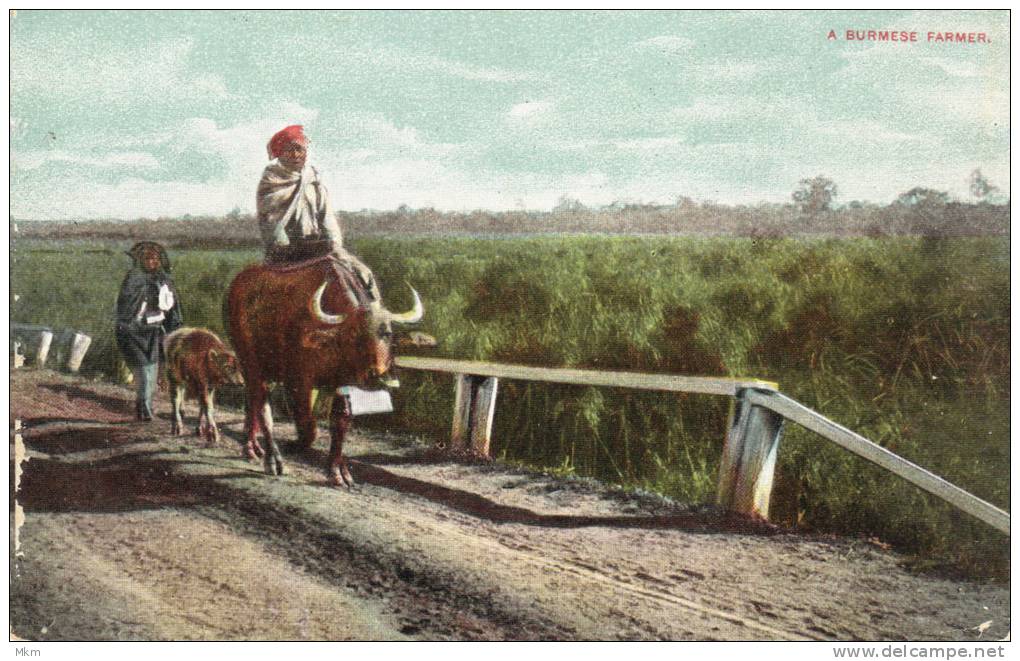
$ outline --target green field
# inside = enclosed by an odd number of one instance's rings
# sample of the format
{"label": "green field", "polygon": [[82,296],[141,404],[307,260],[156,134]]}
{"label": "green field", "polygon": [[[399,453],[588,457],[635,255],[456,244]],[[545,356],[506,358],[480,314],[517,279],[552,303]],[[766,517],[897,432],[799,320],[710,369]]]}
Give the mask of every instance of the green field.
{"label": "green field", "polygon": [[[777,381],[785,394],[1001,507],[1009,506],[1009,238],[971,238],[779,239],[670,237],[547,236],[531,238],[365,238],[350,245],[376,273],[392,310],[410,306],[405,280],[420,292],[427,308],[422,329],[441,339],[434,355],[463,359],[681,374],[749,376]],[[712,501],[729,403],[723,398],[510,382],[500,383],[493,452],[505,459],[653,491],[691,502]],[[915,554],[921,566],[949,564],[975,575],[1008,577],[1008,540],[979,522],[792,424],[781,439],[772,517],[810,530],[872,536]],[[20,241],[13,252],[12,291],[21,296],[11,320],[83,329],[95,337],[84,370],[114,376],[118,368],[111,321],[117,289],[130,260],[122,252],[129,244]],[[233,273],[260,256],[257,251],[172,251],[186,322],[222,332],[221,299]],[[404,373],[395,415],[371,421],[441,440],[449,431],[453,387],[450,376]]]}

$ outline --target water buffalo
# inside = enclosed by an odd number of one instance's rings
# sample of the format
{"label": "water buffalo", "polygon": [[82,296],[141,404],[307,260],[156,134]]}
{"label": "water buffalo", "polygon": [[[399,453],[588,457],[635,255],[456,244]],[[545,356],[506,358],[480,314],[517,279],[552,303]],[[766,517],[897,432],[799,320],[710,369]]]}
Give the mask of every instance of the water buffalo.
{"label": "water buffalo", "polygon": [[214,333],[205,329],[183,327],[167,335],[164,341],[167,378],[171,395],[172,413],[171,434],[176,435],[182,434],[183,422],[181,412],[182,401],[185,396],[198,399],[201,408],[195,434],[205,437],[208,444],[214,444],[220,436],[214,417],[214,394],[217,386],[227,383],[241,383],[241,376],[236,357]]}
{"label": "water buffalo", "polygon": [[[419,322],[424,312],[421,300],[412,287],[413,309],[400,315],[387,311],[379,300],[372,300],[359,277],[328,256],[301,265],[277,266],[258,264],[248,266],[232,280],[225,303],[226,323],[239,359],[246,385],[247,403],[245,454],[251,459],[263,453],[256,437],[260,430],[266,445],[265,469],[268,474],[283,474],[282,456],[272,434],[272,418],[268,400],[268,384],[274,382],[283,383],[293,402],[299,445],[309,449],[316,439],[316,422],[313,411],[313,389],[329,391],[349,384],[367,389],[391,388],[398,385],[392,373],[393,325]],[[330,414],[331,447],[325,472],[333,484],[350,486],[354,484],[341,448],[352,417],[347,397],[336,395]]]}

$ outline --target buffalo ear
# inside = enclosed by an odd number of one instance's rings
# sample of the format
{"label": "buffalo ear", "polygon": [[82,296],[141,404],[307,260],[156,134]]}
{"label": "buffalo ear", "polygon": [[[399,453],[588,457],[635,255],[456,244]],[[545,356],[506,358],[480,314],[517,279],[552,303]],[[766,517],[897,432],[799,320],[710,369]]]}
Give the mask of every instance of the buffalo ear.
{"label": "buffalo ear", "polygon": [[335,343],[340,331],[336,326],[332,328],[313,330],[302,338],[302,345],[307,348],[320,349],[325,346]]}
{"label": "buffalo ear", "polygon": [[398,349],[423,348],[434,348],[438,346],[438,341],[432,336],[416,331],[410,332],[398,332],[394,341],[394,347]]}

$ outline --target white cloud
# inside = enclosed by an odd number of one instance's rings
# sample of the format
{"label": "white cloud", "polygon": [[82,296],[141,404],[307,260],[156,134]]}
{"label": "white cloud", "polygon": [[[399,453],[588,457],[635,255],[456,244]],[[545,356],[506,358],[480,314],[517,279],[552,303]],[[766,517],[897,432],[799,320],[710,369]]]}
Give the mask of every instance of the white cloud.
{"label": "white cloud", "polygon": [[959,60],[943,57],[926,57],[920,59],[937,67],[950,76],[964,78],[988,77],[990,72],[987,68],[979,66],[977,62]]}
{"label": "white cloud", "polygon": [[914,55],[900,51],[895,58],[897,76],[889,76],[890,53],[887,45],[881,44],[857,51],[848,51],[841,54],[847,64],[837,75],[843,80],[869,85],[888,105],[902,108],[904,117],[923,118],[927,127],[939,126],[942,133],[976,127],[988,136],[1002,135],[1009,126],[1009,79],[1002,60],[998,58],[967,59],[963,56],[944,56]]}
{"label": "white cloud", "polygon": [[60,162],[91,167],[106,168],[122,167],[140,169],[154,169],[160,166],[159,161],[149,153],[139,152],[113,152],[98,156],[71,153],[64,151],[27,151],[27,152],[12,152],[12,164],[16,169],[27,170],[34,170],[49,162]]}
{"label": "white cloud", "polygon": [[537,79],[536,74],[493,68],[476,66],[427,55],[420,56],[410,55],[403,55],[398,58],[403,60],[405,64],[465,79],[495,82],[523,82]]}
{"label": "white cloud", "polygon": [[233,100],[220,75],[190,69],[194,44],[191,38],[174,38],[151,42],[143,42],[139,47],[119,50],[102,48],[89,41],[75,42],[71,40],[57,49],[46,43],[21,42],[11,53],[11,95],[15,100],[24,95],[47,98],[53,101],[90,105],[100,98],[106,106],[120,107],[143,103],[171,104],[181,101]]}
{"label": "white cloud", "polygon": [[858,120],[838,120],[818,122],[813,128],[816,133],[827,139],[837,140],[860,143],[899,143],[908,142],[919,143],[926,140],[921,136],[894,130],[879,122],[867,119]]}
{"label": "white cloud", "polygon": [[467,146],[463,143],[432,142],[416,127],[407,125],[399,126],[380,113],[361,112],[344,114],[341,144],[342,150],[335,145],[332,151],[325,151],[318,147],[313,150],[313,157],[325,167],[335,163],[342,163],[373,158],[405,158],[409,155],[420,158],[443,158],[462,150]]}
{"label": "white cloud", "polygon": [[696,121],[709,122],[730,119],[747,115],[755,111],[761,101],[754,101],[749,97],[744,97],[728,95],[720,95],[716,96],[702,96],[696,97],[691,105],[672,109],[668,114],[671,118],[682,121]]}
{"label": "white cloud", "polygon": [[542,101],[526,101],[513,105],[506,115],[513,120],[531,120],[537,117],[549,114],[553,107],[552,102]]}
{"label": "white cloud", "polygon": [[38,182],[17,187],[18,195],[11,211],[15,217],[41,219],[113,218],[130,219],[141,217],[177,217],[186,214],[224,214],[239,203],[235,190],[217,183],[171,182],[155,182],[131,178],[112,184],[69,178],[56,182]]}
{"label": "white cloud", "polygon": [[655,152],[674,151],[684,144],[684,138],[677,136],[664,136],[660,137],[644,138],[616,141],[613,144],[616,148],[624,150],[648,152]]}
{"label": "white cloud", "polygon": [[346,70],[372,71],[381,69],[399,72],[414,72],[420,74],[438,74],[467,80],[502,83],[533,82],[545,78],[539,73],[465,63],[426,53],[413,53],[390,47],[369,49],[353,47],[344,44],[326,45],[308,38],[286,43],[288,48],[296,47],[305,49],[307,56],[329,65],[323,72],[341,74]]}
{"label": "white cloud", "polygon": [[[152,145],[178,153],[194,151],[216,157],[224,164],[220,172],[207,181],[145,181],[133,176],[112,184],[95,182],[87,169],[98,166],[157,167],[155,158],[143,152],[121,152],[98,157],[66,152],[24,152],[14,154],[14,164],[24,170],[38,168],[43,162],[57,160],[82,167],[45,181],[27,179],[13,182],[12,212],[16,217],[49,218],[110,217],[114,218],[163,217],[184,215],[223,214],[235,207],[252,211],[255,187],[267,160],[265,145],[271,135],[287,124],[318,121],[319,111],[291,103],[261,109],[260,118],[224,126],[209,118],[193,117],[148,138],[136,138],[138,145]],[[352,146],[328,144],[315,145],[315,132],[309,161],[320,170],[337,208],[394,208],[403,201],[417,205],[444,208],[472,208],[500,203],[489,188],[477,186],[479,174],[445,161],[463,145],[427,142],[415,127],[399,127],[377,114],[345,115],[345,142]]]}
{"label": "white cloud", "polygon": [[693,40],[683,37],[672,35],[664,35],[646,39],[635,44],[636,48],[647,50],[655,50],[672,55],[676,55],[688,52],[694,47],[695,43]]}
{"label": "white cloud", "polygon": [[257,112],[258,119],[244,120],[232,125],[222,126],[212,119],[201,117],[190,118],[173,127],[168,134],[161,135],[157,138],[168,144],[173,151],[182,152],[188,150],[214,154],[226,163],[224,178],[257,176],[265,166],[268,157],[266,147],[270,137],[285,126],[292,124],[307,124],[315,121],[319,115],[319,110],[307,108],[293,102],[285,102],[260,108]]}
{"label": "white cloud", "polygon": [[731,61],[709,62],[690,67],[692,72],[703,80],[712,81],[741,82],[749,81],[759,72],[761,65],[755,62],[733,60]]}

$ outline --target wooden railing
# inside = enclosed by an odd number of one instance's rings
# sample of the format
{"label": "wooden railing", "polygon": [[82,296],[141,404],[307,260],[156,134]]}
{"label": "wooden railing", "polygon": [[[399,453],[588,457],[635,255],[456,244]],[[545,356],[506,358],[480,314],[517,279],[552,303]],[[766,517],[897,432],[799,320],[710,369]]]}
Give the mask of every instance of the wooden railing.
{"label": "wooden railing", "polygon": [[652,374],[538,367],[418,357],[397,357],[396,364],[401,368],[448,373],[455,376],[455,398],[450,447],[488,456],[499,378],[565,384],[721,395],[734,398],[722,456],[717,493],[718,503],[731,511],[767,517],[780,437],[785,421],[794,422],[910,482],[1008,535],[1010,531],[1010,514],[916,465],[778,392],[777,384],[761,380]]}

